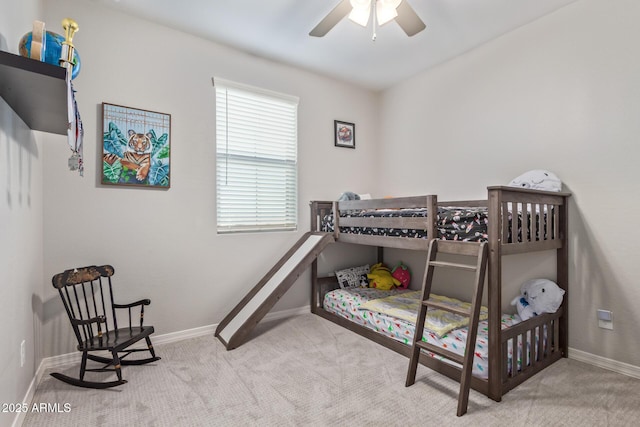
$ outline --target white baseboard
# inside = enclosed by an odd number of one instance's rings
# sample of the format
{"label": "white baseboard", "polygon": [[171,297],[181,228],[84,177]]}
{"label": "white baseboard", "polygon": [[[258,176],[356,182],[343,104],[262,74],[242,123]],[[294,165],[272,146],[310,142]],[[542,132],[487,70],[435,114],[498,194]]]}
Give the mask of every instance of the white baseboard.
{"label": "white baseboard", "polygon": [[[37,375],[34,375],[30,383],[23,401],[25,403],[31,404],[36,389],[39,382]],[[18,412],[13,420],[12,427],[21,427],[26,417],[27,412]]]}
{"label": "white baseboard", "polygon": [[604,357],[591,354],[577,349],[568,348],[568,358],[609,370],[628,376],[640,379],[640,366],[636,366]]}
{"label": "white baseboard", "polygon": [[160,344],[165,344],[198,337],[206,335],[213,334],[218,324],[214,324],[181,331],[178,331],[160,335],[153,335],[152,337],[154,346]]}
{"label": "white baseboard", "polygon": [[311,309],[309,305],[306,306],[287,310],[285,310],[269,313],[264,317],[264,321],[269,321],[296,316],[299,315],[311,313]]}

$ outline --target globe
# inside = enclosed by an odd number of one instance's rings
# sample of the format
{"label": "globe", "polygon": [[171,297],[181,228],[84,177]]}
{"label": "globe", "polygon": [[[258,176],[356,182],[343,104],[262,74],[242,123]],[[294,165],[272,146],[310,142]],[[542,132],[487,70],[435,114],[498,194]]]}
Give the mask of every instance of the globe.
{"label": "globe", "polygon": [[[46,31],[43,46],[43,62],[55,65],[59,65],[59,61],[63,43],[65,39],[62,35],[48,31]],[[21,56],[30,57],[30,53],[32,38],[32,32],[28,32],[19,40],[19,52]],[[73,66],[71,79],[75,79],[80,72],[81,64],[80,58],[78,52],[74,48],[73,61],[72,59]]]}

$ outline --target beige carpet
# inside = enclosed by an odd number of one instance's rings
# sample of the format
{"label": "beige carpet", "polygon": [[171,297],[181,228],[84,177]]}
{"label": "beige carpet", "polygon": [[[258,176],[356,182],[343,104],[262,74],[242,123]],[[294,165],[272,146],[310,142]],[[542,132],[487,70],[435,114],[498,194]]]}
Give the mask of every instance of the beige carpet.
{"label": "beige carpet", "polygon": [[[124,367],[124,377],[130,382],[114,389],[98,390],[75,388],[46,375],[35,393],[34,402],[71,404],[70,413],[28,413],[24,426],[336,426],[419,426],[481,425],[486,426],[629,426],[640,423],[640,380],[628,377],[568,359],[562,360],[505,395],[499,404],[472,390],[467,416],[455,417],[458,384],[424,367],[419,367],[416,385],[404,388],[408,359],[314,315],[309,314],[259,325],[251,340],[236,350],[227,352],[218,340],[209,336],[156,346],[158,354],[164,359],[152,365]],[[77,365],[62,371],[70,375],[77,375]]]}

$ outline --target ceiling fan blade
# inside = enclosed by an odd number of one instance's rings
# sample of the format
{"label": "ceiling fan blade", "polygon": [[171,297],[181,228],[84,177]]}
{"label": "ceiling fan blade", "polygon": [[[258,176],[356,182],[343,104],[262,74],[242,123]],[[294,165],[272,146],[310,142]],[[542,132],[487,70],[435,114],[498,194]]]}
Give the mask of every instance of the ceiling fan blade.
{"label": "ceiling fan blade", "polygon": [[346,16],[349,14],[352,9],[352,7],[349,0],[342,0],[308,35],[312,36],[317,37],[322,37],[328,33],[332,28]]}
{"label": "ceiling fan blade", "polygon": [[398,16],[394,19],[398,24],[405,32],[409,36],[413,36],[426,28],[426,26],[424,23],[416,13],[412,7],[408,4],[407,0],[403,0],[397,8]]}

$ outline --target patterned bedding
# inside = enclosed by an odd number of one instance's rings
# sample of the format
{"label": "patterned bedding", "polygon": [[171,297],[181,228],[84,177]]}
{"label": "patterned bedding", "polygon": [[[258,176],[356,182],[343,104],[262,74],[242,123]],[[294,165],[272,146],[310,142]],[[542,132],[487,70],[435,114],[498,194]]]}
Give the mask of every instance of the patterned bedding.
{"label": "patterned bedding", "polygon": [[[411,323],[416,322],[416,315],[421,305],[421,299],[422,291],[411,291],[407,292],[398,292],[383,298],[373,299],[363,303],[357,308],[360,310],[367,310],[379,314],[383,314],[397,319],[401,319]],[[469,317],[460,315],[450,311],[433,308],[427,311],[424,328],[434,333],[440,338],[452,330],[468,325],[469,321]],[[434,294],[430,294],[430,301],[435,301],[445,305],[453,309],[459,309],[470,310],[472,304],[455,299]],[[482,305],[479,317],[481,321],[488,318],[488,309]]]}
{"label": "patterned bedding", "polygon": [[[393,317],[377,312],[358,309],[361,305],[371,300],[383,298],[403,292],[412,292],[407,290],[399,290],[383,291],[371,288],[353,288],[349,289],[337,289],[329,292],[325,295],[323,305],[325,310],[365,327],[378,332],[403,343],[411,345],[415,329],[415,323]],[[422,340],[447,349],[463,356],[467,337],[467,327],[462,327],[451,331],[440,337],[435,333],[424,329]],[[479,321],[473,368],[473,375],[484,379],[488,378],[488,320]],[[502,330],[520,322],[516,315],[502,314]],[[508,350],[509,357],[508,368],[510,372],[513,352],[510,339]],[[456,363],[431,353],[426,353],[447,363],[455,364]],[[518,353],[522,353],[519,348]]]}
{"label": "patterned bedding", "polygon": [[[438,213],[436,218],[438,239],[447,240],[474,241],[488,241],[488,207],[438,207]],[[427,230],[403,229],[393,229],[369,227],[341,227],[339,232],[343,233],[400,237],[407,237],[427,239]],[[418,208],[416,209],[381,209],[342,213],[340,217],[361,217],[365,218],[386,217],[427,217],[427,208]],[[333,213],[324,216],[321,223],[321,231],[334,232],[334,222]],[[522,214],[518,213],[518,229],[521,229]],[[531,214],[526,214],[527,220],[531,230]],[[511,242],[511,221],[509,221],[509,235],[508,242]],[[542,221],[546,221],[547,214],[543,214]],[[539,221],[539,214],[536,214],[536,221]],[[544,229],[546,233],[546,223]]]}

